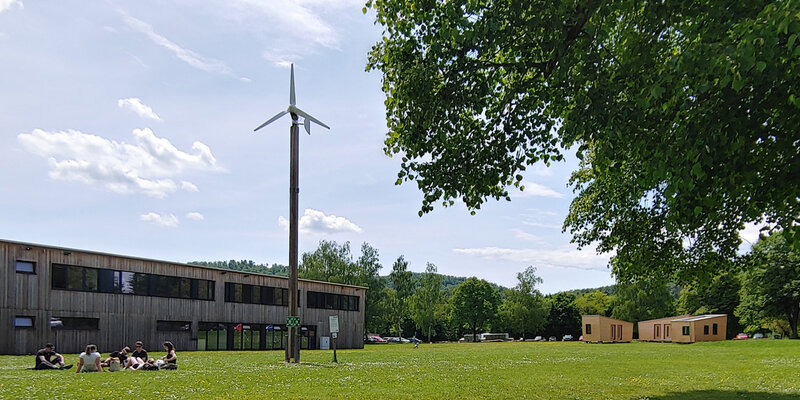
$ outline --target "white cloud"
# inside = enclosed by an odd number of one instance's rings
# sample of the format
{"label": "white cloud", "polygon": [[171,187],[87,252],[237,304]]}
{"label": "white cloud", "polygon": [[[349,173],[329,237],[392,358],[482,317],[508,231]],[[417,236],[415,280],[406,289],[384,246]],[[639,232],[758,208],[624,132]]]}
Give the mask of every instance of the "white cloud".
{"label": "white cloud", "polygon": [[178,218],[173,214],[158,214],[154,212],[149,213],[140,215],[140,220],[164,227],[177,227],[179,223]]}
{"label": "white cloud", "polygon": [[541,197],[562,198],[565,196],[563,194],[556,192],[556,191],[545,186],[534,182],[528,181],[523,181],[522,184],[525,188],[525,191],[515,192],[510,195],[516,198],[537,197]]}
{"label": "white cloud", "polygon": [[522,221],[523,226],[524,225],[529,226],[546,229],[561,230],[563,226],[556,224],[550,224],[533,221]]}
{"label": "white cloud", "polygon": [[141,117],[161,121],[161,119],[152,109],[152,108],[143,103],[139,98],[128,98],[124,99],[119,99],[118,104],[119,108],[128,109],[132,111]]}
{"label": "white cloud", "polygon": [[21,9],[25,8],[22,2],[18,0],[0,0],[0,12],[2,12],[10,9],[11,7],[15,5]]}
{"label": "white cloud", "polygon": [[[18,140],[28,152],[47,158],[51,169],[49,174],[52,179],[84,182],[88,184],[98,184],[118,193],[143,193],[153,197],[162,198],[178,190],[178,185],[170,178],[189,170],[219,170],[209,147],[197,141],[192,146],[192,154],[177,149],[168,139],[158,137],[149,129],[135,129],[133,133],[136,140],[135,144],[114,141],[98,136],[72,130],[51,133],[36,128],[31,134],[18,134]],[[183,188],[195,186],[187,181]]]}
{"label": "white cloud", "polygon": [[524,231],[519,229],[511,229],[512,233],[514,233],[515,238],[526,241],[541,243],[542,243],[542,238],[538,236]]}
{"label": "white cloud", "polygon": [[197,212],[190,212],[186,214],[186,218],[197,221],[201,221],[204,220],[204,216],[201,213]]}
{"label": "white cloud", "polygon": [[224,75],[235,76],[232,70],[222,61],[205,57],[191,50],[182,47],[163,36],[155,32],[150,24],[125,14],[123,14],[125,22],[128,26],[134,30],[144,34],[155,43],[171,51],[181,60],[193,67],[204,71],[218,73]]}
{"label": "white cloud", "polygon": [[190,182],[186,181],[181,181],[181,189],[191,192],[199,192],[199,191],[198,187],[194,184]]}
{"label": "white cloud", "polygon": [[480,248],[455,248],[452,252],[472,257],[476,257],[489,260],[497,260],[537,266],[547,266],[591,270],[607,270],[609,255],[598,255],[594,249],[586,248],[579,250],[569,247],[542,249],[517,249],[493,247],[484,247]]}
{"label": "white cloud", "polygon": [[[306,209],[298,224],[299,230],[304,233],[328,234],[346,232],[363,232],[361,228],[346,218],[333,215],[327,215],[322,211],[311,209]],[[289,221],[283,217],[279,217],[278,220],[279,225],[288,230]]]}

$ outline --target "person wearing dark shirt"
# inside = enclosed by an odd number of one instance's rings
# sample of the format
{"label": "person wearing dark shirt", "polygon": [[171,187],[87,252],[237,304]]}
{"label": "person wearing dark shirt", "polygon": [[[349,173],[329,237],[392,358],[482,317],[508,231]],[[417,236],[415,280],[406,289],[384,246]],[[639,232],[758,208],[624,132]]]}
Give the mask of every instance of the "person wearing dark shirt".
{"label": "person wearing dark shirt", "polygon": [[54,347],[51,343],[47,343],[44,348],[37,351],[35,363],[35,369],[39,370],[44,369],[68,369],[72,367],[72,364],[64,364],[64,360],[63,356],[55,352]]}
{"label": "person wearing dark shirt", "polygon": [[137,369],[147,361],[148,359],[147,351],[143,348],[143,344],[140,340],[135,343],[135,349],[132,353],[128,360],[128,367],[132,369]]}
{"label": "person wearing dark shirt", "polygon": [[165,341],[163,344],[164,350],[168,353],[160,359],[164,361],[164,366],[162,366],[162,369],[177,369],[177,357],[174,345],[169,341]]}
{"label": "person wearing dark shirt", "polygon": [[101,364],[104,367],[110,367],[111,362],[115,357],[119,362],[120,366],[124,368],[127,366],[127,355],[130,350],[129,346],[125,346],[119,351],[114,351],[110,353],[108,358],[104,360]]}

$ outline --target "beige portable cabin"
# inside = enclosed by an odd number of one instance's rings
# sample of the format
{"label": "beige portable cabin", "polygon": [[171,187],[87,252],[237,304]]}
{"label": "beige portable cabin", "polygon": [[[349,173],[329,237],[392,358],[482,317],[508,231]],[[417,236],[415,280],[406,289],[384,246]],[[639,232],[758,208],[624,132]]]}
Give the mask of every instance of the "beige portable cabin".
{"label": "beige portable cabin", "polygon": [[674,328],[671,323],[675,319],[687,317],[691,317],[691,315],[683,315],[681,316],[674,316],[638,322],[638,339],[644,341],[672,341],[674,334]]}
{"label": "beige portable cabin", "polygon": [[710,314],[697,316],[687,315],[675,316],[645,321],[638,322],[639,334],[639,340],[648,341],[662,341],[686,343],[691,343],[699,341],[712,341],[725,340],[725,336],[727,327],[727,315],[723,314]]}
{"label": "beige portable cabin", "polygon": [[708,341],[722,341],[726,339],[727,321],[727,314],[708,314],[706,315],[692,316],[673,319],[672,324],[674,331],[672,335],[672,342],[689,343]]}
{"label": "beige portable cabin", "polygon": [[584,315],[582,318],[582,323],[583,341],[588,342],[631,342],[633,335],[633,323],[615,319],[599,315]]}
{"label": "beige portable cabin", "polygon": [[[62,353],[77,353],[89,343],[97,344],[104,354],[141,339],[148,350],[159,352],[163,341],[171,340],[178,350],[264,350],[285,348],[288,310],[288,279],[283,277],[73,249],[0,240],[0,354],[31,354],[50,341]],[[338,348],[363,348],[365,287],[300,279],[298,288],[301,322],[301,348],[319,349],[321,338],[330,335],[329,316],[337,315],[339,323]]]}

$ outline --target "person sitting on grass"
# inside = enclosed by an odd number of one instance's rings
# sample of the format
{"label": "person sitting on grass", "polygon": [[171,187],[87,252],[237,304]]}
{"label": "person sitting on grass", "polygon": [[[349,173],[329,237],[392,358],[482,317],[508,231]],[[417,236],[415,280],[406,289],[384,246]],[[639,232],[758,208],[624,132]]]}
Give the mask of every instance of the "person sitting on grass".
{"label": "person sitting on grass", "polygon": [[147,351],[143,348],[143,344],[140,340],[135,343],[135,349],[131,355],[128,359],[127,367],[131,369],[138,369],[148,360],[148,356]]}
{"label": "person sitting on grass", "polygon": [[79,355],[79,360],[77,368],[76,373],[85,372],[103,372],[100,360],[101,356],[97,351],[97,347],[93,344],[89,344],[84,352]]}
{"label": "person sitting on grass", "polygon": [[49,369],[68,369],[72,367],[72,364],[65,365],[63,356],[55,352],[55,348],[52,343],[47,343],[43,349],[38,350],[36,354],[35,367],[36,370]]}
{"label": "person sitting on grass", "polygon": [[160,358],[164,363],[161,369],[177,369],[177,357],[174,345],[170,341],[165,341],[163,344],[164,349],[168,353],[164,356]]}
{"label": "person sitting on grass", "polygon": [[129,346],[125,346],[119,351],[115,351],[110,353],[108,358],[101,362],[101,366],[105,368],[111,367],[112,361],[117,360],[120,367],[124,368],[127,364],[127,355],[130,350]]}

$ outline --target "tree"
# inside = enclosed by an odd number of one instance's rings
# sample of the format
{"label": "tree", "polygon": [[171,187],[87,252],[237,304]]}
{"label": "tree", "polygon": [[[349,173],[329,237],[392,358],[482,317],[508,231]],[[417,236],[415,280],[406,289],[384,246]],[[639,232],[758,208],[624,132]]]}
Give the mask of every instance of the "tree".
{"label": "tree", "polygon": [[431,263],[427,263],[425,275],[423,275],[419,286],[411,297],[411,316],[418,328],[427,335],[428,342],[430,342],[432,334],[435,333],[434,328],[438,320],[442,319],[443,314],[444,298],[441,291],[442,281],[442,277],[437,273],[437,269],[435,265]]}
{"label": "tree", "polygon": [[660,318],[674,315],[674,298],[670,292],[667,283],[662,280],[642,280],[631,283],[618,282],[615,301],[612,305],[613,309],[612,313],[612,317],[618,319],[633,322],[635,329],[638,329],[637,322],[640,321]]}
{"label": "tree", "polygon": [[549,312],[547,318],[546,331],[548,336],[560,336],[569,334],[576,338],[580,336],[581,328],[581,316],[574,302],[576,298],[573,294],[561,292],[548,297],[549,305]]}
{"label": "tree", "polygon": [[607,294],[598,290],[593,292],[586,293],[576,298],[575,305],[582,316],[583,315],[597,315],[610,316],[611,312],[611,306],[616,296],[610,296]]}
{"label": "tree", "polygon": [[450,301],[452,309],[452,317],[460,326],[467,325],[474,338],[478,331],[482,329],[488,321],[496,316],[500,298],[496,290],[486,281],[471,277],[464,281],[454,289]]}
{"label": "tree", "polygon": [[740,302],[740,293],[741,285],[735,272],[728,271],[717,275],[707,282],[695,282],[682,288],[677,303],[677,312],[681,314],[728,314],[727,331],[727,338],[732,338],[743,329],[734,313]]}
{"label": "tree", "polygon": [[414,283],[411,272],[407,270],[408,263],[401,254],[397,259],[393,265],[392,271],[388,277],[393,287],[390,291],[395,293],[388,292],[392,298],[389,304],[389,309],[392,315],[393,326],[397,335],[402,337],[402,327],[403,323],[409,316],[409,305],[410,297],[414,290]]}
{"label": "tree", "polygon": [[366,329],[364,333],[366,335],[370,332],[376,332],[380,331],[381,323],[381,306],[383,298],[385,284],[383,279],[378,275],[383,266],[380,263],[378,250],[374,248],[365,242],[361,247],[361,255],[356,262],[359,285],[366,286],[367,290],[365,296],[365,319]]}
{"label": "tree", "polygon": [[505,324],[515,333],[520,333],[523,340],[526,333],[532,333],[541,330],[544,326],[548,312],[547,305],[543,297],[537,288],[537,285],[542,283],[542,279],[536,275],[536,268],[532,266],[528,266],[524,271],[517,274],[518,283],[514,289],[508,290],[507,289],[505,299],[500,308],[501,319],[506,320]]}
{"label": "tree", "polygon": [[298,270],[300,278],[362,286],[367,287],[365,298],[365,336],[371,330],[380,328],[383,303],[382,298],[384,294],[384,283],[379,274],[381,267],[378,250],[364,242],[361,247],[361,254],[357,260],[353,262],[349,241],[339,246],[338,242],[321,240],[314,253],[303,253]]}
{"label": "tree", "polygon": [[596,243],[599,252],[614,252],[614,273],[628,281],[638,277],[661,277],[695,270],[720,264],[706,261],[707,257],[733,258],[740,242],[738,234],[744,223],[766,221],[782,229],[795,248],[800,248],[800,204],[795,176],[800,167],[797,145],[800,134],[800,3],[794,1],[721,2],[714,0],[650,2],[585,0],[574,2],[531,0],[477,1],[434,1],[368,0],[385,32],[370,52],[367,68],[382,71],[389,131],[385,140],[385,153],[402,157],[397,184],[413,180],[424,194],[420,214],[430,212],[435,204],[449,206],[460,200],[474,213],[487,199],[509,199],[509,186],[524,187],[524,172],[531,164],[562,159],[562,149],[575,149],[583,164],[570,181],[576,192],[565,227],[581,247]]}
{"label": "tree", "polygon": [[742,286],[742,301],[737,313],[746,324],[753,325],[770,319],[779,318],[787,321],[792,338],[798,338],[798,316],[800,312],[800,253],[790,246],[782,235],[773,234],[758,241],[754,246],[746,262],[747,268],[743,275]]}

